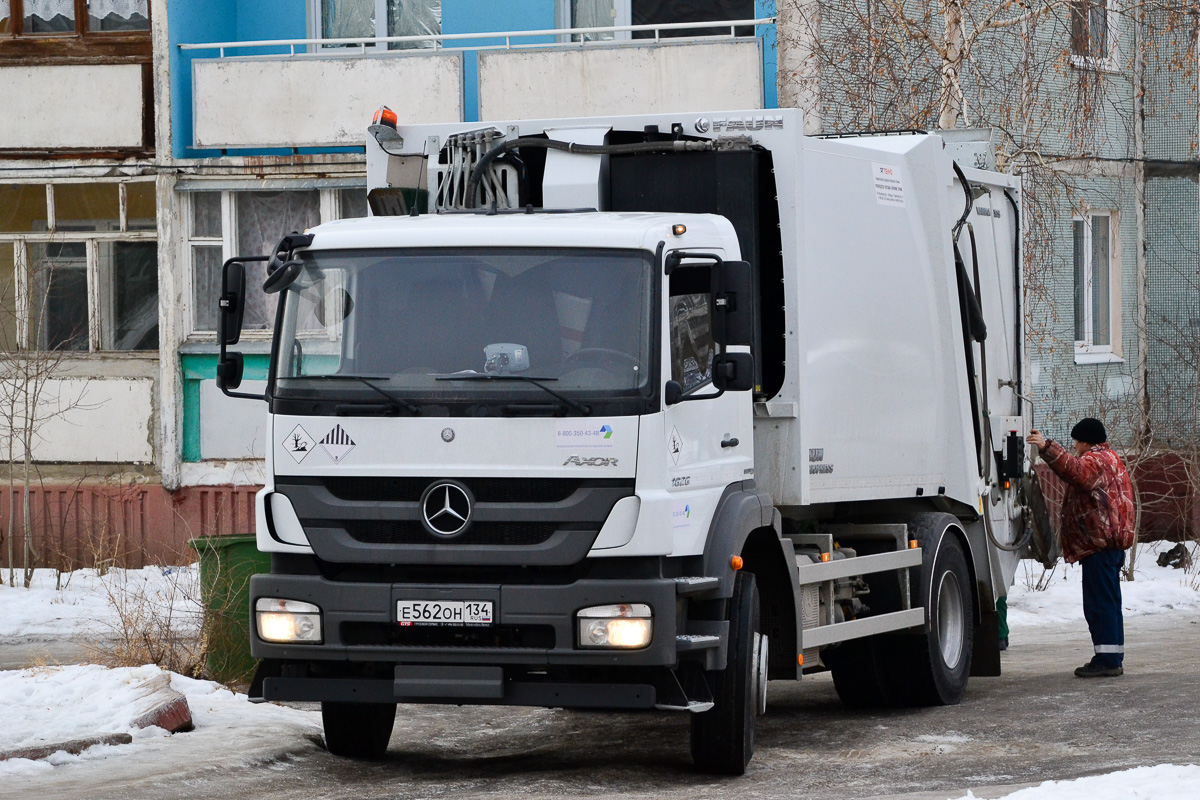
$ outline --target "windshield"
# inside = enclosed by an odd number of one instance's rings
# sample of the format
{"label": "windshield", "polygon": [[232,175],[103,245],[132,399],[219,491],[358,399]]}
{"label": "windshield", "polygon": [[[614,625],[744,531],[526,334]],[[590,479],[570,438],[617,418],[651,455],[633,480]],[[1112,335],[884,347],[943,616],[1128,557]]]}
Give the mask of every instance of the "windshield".
{"label": "windshield", "polygon": [[299,256],[305,270],[285,292],[275,362],[273,396],[279,399],[396,404],[403,408],[496,402],[549,404],[558,412],[583,406],[581,402],[645,400],[650,394],[655,310],[650,254],[637,251],[562,249],[458,249],[454,250],[311,251]]}

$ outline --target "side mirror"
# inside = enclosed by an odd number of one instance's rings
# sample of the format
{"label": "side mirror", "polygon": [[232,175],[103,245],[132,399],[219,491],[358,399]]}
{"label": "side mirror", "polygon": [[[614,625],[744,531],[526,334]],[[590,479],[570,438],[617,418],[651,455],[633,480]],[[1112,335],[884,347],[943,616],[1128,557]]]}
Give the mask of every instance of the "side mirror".
{"label": "side mirror", "polygon": [[713,384],[721,391],[748,391],[754,389],[754,360],[752,355],[748,353],[727,353],[719,355],[715,360],[713,367]]}
{"label": "side mirror", "polygon": [[263,285],[263,291],[268,294],[280,292],[295,282],[302,272],[303,266],[301,261],[292,260],[283,264],[268,275]]}
{"label": "side mirror", "polygon": [[674,380],[670,380],[665,384],[664,393],[664,399],[665,405],[669,406],[679,403],[683,398],[683,389],[680,383]]}
{"label": "side mirror", "polygon": [[717,313],[716,324],[722,327],[716,331],[719,340],[726,346],[754,346],[755,311],[753,273],[751,265],[744,261],[725,261],[717,266],[717,286],[714,295],[714,309]]}
{"label": "side mirror", "polygon": [[238,343],[243,322],[245,303],[245,269],[242,263],[235,261],[229,261],[224,264],[222,272],[222,288],[218,304],[219,338],[222,345],[233,345]]}
{"label": "side mirror", "polygon": [[224,392],[236,389],[240,386],[244,371],[244,358],[241,352],[232,352],[223,355],[217,364],[216,381],[218,388]]}

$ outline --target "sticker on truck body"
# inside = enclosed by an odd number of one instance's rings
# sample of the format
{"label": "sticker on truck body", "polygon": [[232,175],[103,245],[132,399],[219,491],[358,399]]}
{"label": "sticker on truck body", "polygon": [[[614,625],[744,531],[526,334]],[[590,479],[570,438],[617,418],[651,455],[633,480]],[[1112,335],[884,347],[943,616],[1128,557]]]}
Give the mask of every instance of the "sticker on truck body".
{"label": "sticker on truck body", "polygon": [[556,448],[583,449],[613,449],[615,442],[615,429],[611,424],[601,421],[578,421],[573,420],[559,422],[556,427]]}
{"label": "sticker on truck body", "polygon": [[300,424],[296,426],[283,442],[282,445],[298,464],[303,461],[312,450],[314,446],[314,441]]}
{"label": "sticker on truck body", "polygon": [[877,202],[882,205],[888,205],[901,207],[905,206],[905,191],[901,176],[901,167],[873,162],[872,169],[874,186]]}
{"label": "sticker on truck body", "polygon": [[356,444],[342,427],[338,423],[320,442],[321,446],[336,464],[343,460],[356,445]]}

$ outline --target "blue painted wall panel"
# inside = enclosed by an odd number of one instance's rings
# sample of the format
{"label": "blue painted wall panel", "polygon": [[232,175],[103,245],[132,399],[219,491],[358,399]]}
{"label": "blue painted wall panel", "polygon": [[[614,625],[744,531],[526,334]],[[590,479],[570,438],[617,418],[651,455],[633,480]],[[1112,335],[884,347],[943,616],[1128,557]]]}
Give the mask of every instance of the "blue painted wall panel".
{"label": "blue painted wall panel", "polygon": [[[776,25],[757,25],[756,34],[762,39],[763,68],[764,108],[778,108],[777,79],[777,60]],[[755,0],[755,16],[759,19],[767,18],[776,16],[777,0]]]}
{"label": "blue painted wall panel", "polygon": [[193,132],[192,117],[192,58],[196,55],[216,55],[207,51],[181,51],[177,45],[183,43],[230,41],[236,36],[236,0],[174,0],[168,4],[168,29],[169,43],[172,129],[171,134],[171,147],[173,155],[179,158],[192,156],[219,155],[216,151],[188,152],[185,148],[192,143]]}
{"label": "blue painted wall panel", "polygon": [[[555,0],[442,0],[442,19],[443,33],[458,33],[549,29],[556,27]],[[466,51],[464,55],[464,117],[466,121],[478,121],[478,59],[475,51]],[[553,37],[528,37],[513,43],[526,44],[553,41]],[[469,40],[476,45],[504,43],[502,39]],[[449,42],[448,46],[455,46],[456,42]]]}

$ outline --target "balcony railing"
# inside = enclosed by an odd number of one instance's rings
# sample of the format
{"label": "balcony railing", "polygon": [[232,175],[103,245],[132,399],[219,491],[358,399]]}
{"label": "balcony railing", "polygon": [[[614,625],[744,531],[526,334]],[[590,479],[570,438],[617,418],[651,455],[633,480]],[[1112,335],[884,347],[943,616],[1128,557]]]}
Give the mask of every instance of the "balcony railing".
{"label": "balcony railing", "polygon": [[[362,123],[381,104],[389,104],[405,123],[457,122],[469,118],[559,118],[617,114],[761,107],[763,103],[762,26],[774,23],[774,17],[741,20],[385,37],[273,40],[179,44],[181,50],[206,52],[192,54],[193,148],[226,150],[344,146],[360,144]],[[544,85],[540,76],[558,74],[562,80]],[[418,48],[387,49],[396,44],[427,44]],[[468,51],[480,51],[477,63],[463,58]],[[619,38],[570,40],[590,36],[610,36]],[[538,92],[519,88],[542,85]],[[738,35],[750,29],[759,35]]]}
{"label": "balcony railing", "polygon": [[[572,47],[621,44],[625,39],[599,39],[574,41],[570,38],[575,35],[614,34],[653,32],[654,38],[629,39],[634,44],[660,43],[663,31],[729,29],[729,34],[703,35],[704,40],[748,38],[737,36],[737,28],[775,24],[775,17],[742,20],[652,24],[600,27],[584,27],[498,32],[479,32],[380,37],[269,40],[205,43],[179,43],[180,50],[218,50],[222,59],[228,50],[289,47],[291,55],[299,57],[309,55],[331,55],[331,48],[358,47],[363,55],[367,54],[367,46],[431,43],[430,49],[482,50],[495,49],[538,48],[560,46]],[[513,39],[541,38],[555,36],[555,41],[514,44]],[[503,39],[503,43],[469,44],[473,41]],[[449,48],[446,42],[465,43]],[[297,52],[298,47],[315,48]],[[669,37],[675,42],[680,37]],[[404,53],[401,49],[391,52]]]}

